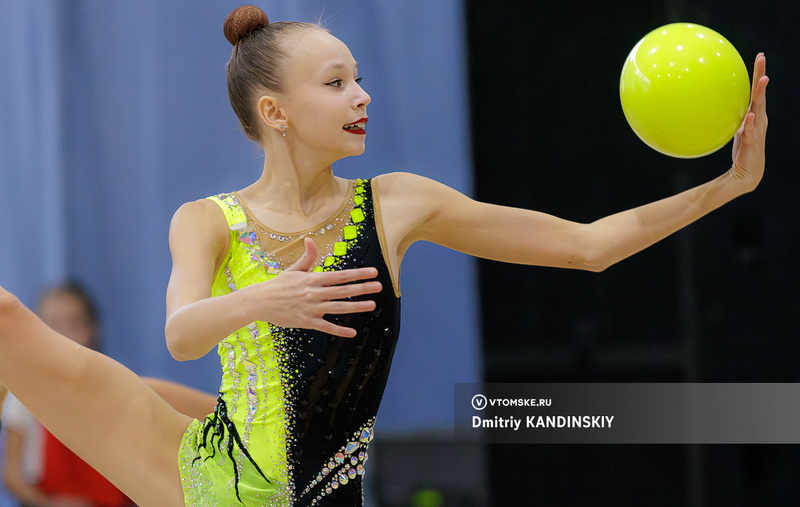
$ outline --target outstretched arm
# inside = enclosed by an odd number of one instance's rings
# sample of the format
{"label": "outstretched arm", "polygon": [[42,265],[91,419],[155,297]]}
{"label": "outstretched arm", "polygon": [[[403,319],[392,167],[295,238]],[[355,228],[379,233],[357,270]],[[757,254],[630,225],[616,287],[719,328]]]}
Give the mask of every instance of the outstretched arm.
{"label": "outstretched arm", "polygon": [[[716,179],[668,198],[606,217],[590,224],[580,224],[537,212],[476,202],[454,190],[428,179],[406,174],[387,175],[380,180],[381,201],[397,232],[393,238],[400,258],[410,243],[419,240],[429,241],[479,257],[515,263],[582,269],[599,271],[653,244],[733,199],[755,189],[762,177],[764,169],[764,148],[767,123],[765,90],[768,82],[765,72],[765,57],[759,53],[755,63],[751,105],[734,141],[732,167]],[[404,203],[406,210],[402,211],[399,203]]]}

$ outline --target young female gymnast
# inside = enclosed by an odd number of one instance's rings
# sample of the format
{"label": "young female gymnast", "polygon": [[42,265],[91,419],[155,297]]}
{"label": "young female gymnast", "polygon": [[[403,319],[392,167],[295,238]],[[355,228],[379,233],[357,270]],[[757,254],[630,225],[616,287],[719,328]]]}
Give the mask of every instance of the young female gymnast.
{"label": "young female gymnast", "polygon": [[169,350],[179,360],[197,358],[217,348],[223,372],[217,408],[203,422],[178,413],[128,370],[109,359],[79,347],[47,328],[10,293],[0,291],[0,378],[48,427],[140,505],[361,505],[362,480],[375,418],[398,333],[400,264],[406,251],[415,241],[429,241],[476,256],[509,262],[599,271],[639,251],[758,185],[763,175],[765,134],[767,130],[765,57],[756,56],[751,105],[734,142],[732,167],[714,180],[674,196],[583,225],[540,213],[477,202],[435,181],[407,173],[386,174],[370,180],[345,181],[332,173],[334,161],[363,153],[369,96],[360,86],[357,64],[346,45],[316,24],[269,22],[261,10],[247,5],[229,14],[224,32],[234,47],[228,69],[229,96],[246,134],[266,151],[262,177],[244,189],[185,204],[175,213],[169,235],[174,264],[167,295],[166,337]]}

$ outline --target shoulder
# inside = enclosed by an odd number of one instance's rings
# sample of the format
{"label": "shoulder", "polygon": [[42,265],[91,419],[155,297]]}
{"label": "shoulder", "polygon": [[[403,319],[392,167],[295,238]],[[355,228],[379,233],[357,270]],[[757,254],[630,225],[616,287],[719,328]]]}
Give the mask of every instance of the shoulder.
{"label": "shoulder", "polygon": [[439,218],[457,212],[473,200],[456,190],[435,180],[411,173],[389,173],[373,178],[373,187],[377,189],[385,229],[391,233],[396,232],[399,244],[406,245],[422,239],[427,240],[431,235],[429,230],[442,220]]}
{"label": "shoulder", "polygon": [[379,175],[372,178],[373,185],[377,184],[382,185],[411,184],[418,184],[428,182],[435,182],[435,180],[416,174],[407,172],[392,172]]}
{"label": "shoulder", "polygon": [[389,173],[373,178],[373,186],[378,188],[382,205],[396,205],[406,208],[413,207],[423,213],[438,213],[443,209],[469,202],[473,200],[456,189],[430,178],[406,172],[397,172]]}
{"label": "shoulder", "polygon": [[454,191],[453,189],[433,179],[407,172],[394,172],[380,175],[373,178],[372,182],[373,187],[379,191],[382,198],[389,198],[393,199],[413,197],[430,196],[434,196],[443,192]]}
{"label": "shoulder", "polygon": [[217,202],[221,202],[218,195],[217,197],[200,199],[182,204],[175,212],[172,219],[173,224],[182,224],[186,222],[199,222],[203,223],[214,222],[223,223],[225,219],[224,213],[221,207]]}
{"label": "shoulder", "polygon": [[189,235],[193,236],[198,239],[205,238],[210,238],[215,241],[226,240],[228,233],[227,221],[223,211],[219,204],[210,198],[206,198],[185,203],[179,207],[173,216],[170,225],[170,236],[171,240]]}

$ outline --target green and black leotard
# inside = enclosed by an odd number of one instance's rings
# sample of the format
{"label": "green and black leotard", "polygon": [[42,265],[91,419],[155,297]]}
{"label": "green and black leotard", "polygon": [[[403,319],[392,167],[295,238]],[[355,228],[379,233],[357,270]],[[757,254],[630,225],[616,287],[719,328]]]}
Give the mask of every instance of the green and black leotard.
{"label": "green and black leotard", "polygon": [[311,229],[290,233],[272,230],[255,220],[237,193],[209,197],[221,207],[230,229],[230,248],[225,262],[216,276],[211,294],[216,297],[271,278],[293,264],[302,254],[304,237],[313,238],[320,253],[318,270],[338,270],[368,266],[377,268],[383,292],[367,296],[377,302],[376,311],[335,317],[339,324],[357,329],[356,338],[339,338],[314,330],[281,328],[265,322],[254,322],[227,337],[217,346],[223,373],[216,412],[190,425],[181,445],[180,463],[186,503],[194,507],[230,505],[267,506],[361,505],[363,501],[362,483],[377,412],[387,379],[400,325],[400,299],[384,255],[378,203],[368,180],[352,180],[348,197],[334,216]]}

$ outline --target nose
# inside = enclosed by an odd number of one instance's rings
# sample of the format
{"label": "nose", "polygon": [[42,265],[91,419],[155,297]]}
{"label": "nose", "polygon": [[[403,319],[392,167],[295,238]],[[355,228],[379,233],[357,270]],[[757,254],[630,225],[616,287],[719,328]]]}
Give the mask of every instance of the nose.
{"label": "nose", "polygon": [[371,98],[369,94],[360,86],[362,85],[358,85],[358,92],[356,96],[355,103],[355,108],[360,109],[364,108],[371,102]]}

